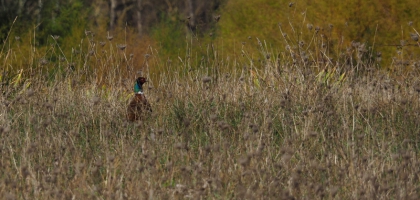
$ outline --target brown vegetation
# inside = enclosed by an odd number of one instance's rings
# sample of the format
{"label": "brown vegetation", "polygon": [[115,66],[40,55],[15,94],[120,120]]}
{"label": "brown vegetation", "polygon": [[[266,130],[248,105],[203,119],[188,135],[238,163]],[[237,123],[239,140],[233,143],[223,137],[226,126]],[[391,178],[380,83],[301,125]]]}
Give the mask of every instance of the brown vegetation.
{"label": "brown vegetation", "polygon": [[[327,67],[320,73],[313,68],[322,67],[318,62],[306,66],[302,60],[294,64],[292,57],[281,57],[267,51],[258,44],[247,48],[258,48],[265,57],[257,66],[245,56],[234,61],[225,61],[217,52],[201,61],[187,60],[168,62],[152,51],[148,63],[169,73],[156,76],[145,70],[142,75],[155,79],[144,90],[154,107],[153,114],[145,120],[134,124],[128,123],[125,118],[127,104],[132,95],[132,82],[118,77],[119,68],[108,67],[107,81],[115,84],[104,87],[97,86],[94,73],[80,66],[63,74],[57,73],[52,81],[40,73],[3,84],[0,102],[0,131],[1,169],[0,196],[12,199],[98,199],[143,199],[147,198],[166,199],[206,198],[225,199],[375,199],[417,199],[419,194],[419,108],[419,88],[418,69],[409,74],[401,73],[402,80],[372,66],[369,70],[351,69],[339,72]],[[98,57],[99,61],[117,67],[120,54]],[[201,68],[188,69],[195,62],[202,63]],[[230,65],[247,65],[229,71]]]}
{"label": "brown vegetation", "polygon": [[[0,195],[8,199],[261,199],[418,199],[420,194],[419,174],[420,86],[418,59],[407,55],[407,45],[398,46],[401,50],[394,62],[385,64],[392,70],[388,71],[381,68],[382,54],[366,43],[353,42],[346,47],[328,49],[327,36],[318,35],[317,27],[305,26],[309,34],[300,36],[289,28],[295,26],[291,20],[290,25],[278,24],[280,44],[270,43],[256,37],[250,36],[232,52],[224,51],[224,44],[216,41],[204,42],[195,36],[186,38],[187,48],[178,53],[178,57],[168,58],[151,42],[144,51],[133,51],[137,47],[129,35],[123,38],[110,35],[97,35],[87,30],[81,44],[69,52],[64,50],[57,41],[59,37],[52,36],[52,46],[36,48],[28,37],[14,44],[9,37],[0,53],[0,60],[3,65],[0,76],[0,177]],[[153,106],[153,113],[142,121],[130,123],[126,120],[127,106],[133,95],[133,79],[140,75],[151,81],[143,88],[148,100]],[[418,36],[417,27],[412,26],[413,40]],[[313,38],[305,42],[298,38]]]}

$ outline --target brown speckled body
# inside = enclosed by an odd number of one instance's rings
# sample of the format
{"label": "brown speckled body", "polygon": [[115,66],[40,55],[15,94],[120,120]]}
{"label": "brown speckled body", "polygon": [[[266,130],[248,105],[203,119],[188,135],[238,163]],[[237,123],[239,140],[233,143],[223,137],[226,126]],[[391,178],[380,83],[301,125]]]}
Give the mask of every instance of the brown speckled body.
{"label": "brown speckled body", "polygon": [[146,111],[151,112],[152,112],[151,106],[148,102],[144,95],[145,94],[135,94],[135,96],[131,102],[130,103],[127,110],[128,116],[127,116],[129,121],[131,121],[142,120],[142,116],[144,115]]}
{"label": "brown speckled body", "polygon": [[[129,104],[127,110],[127,119],[132,122],[138,120],[142,120],[146,112],[152,112],[152,110],[151,106],[143,93],[136,93],[134,97],[130,103]],[[140,77],[136,79],[136,82],[141,86],[146,82],[147,82],[145,78],[141,77]]]}

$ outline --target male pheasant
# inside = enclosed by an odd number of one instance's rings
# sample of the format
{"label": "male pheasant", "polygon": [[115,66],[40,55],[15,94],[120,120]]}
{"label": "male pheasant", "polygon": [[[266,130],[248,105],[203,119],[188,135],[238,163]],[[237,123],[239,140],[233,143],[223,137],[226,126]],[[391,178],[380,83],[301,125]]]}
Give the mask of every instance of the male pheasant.
{"label": "male pheasant", "polygon": [[127,111],[127,119],[132,122],[134,121],[143,119],[144,112],[147,111],[152,112],[152,109],[143,92],[143,84],[147,82],[146,78],[142,77],[138,77],[134,85],[134,89],[135,95],[133,99],[129,104]]}

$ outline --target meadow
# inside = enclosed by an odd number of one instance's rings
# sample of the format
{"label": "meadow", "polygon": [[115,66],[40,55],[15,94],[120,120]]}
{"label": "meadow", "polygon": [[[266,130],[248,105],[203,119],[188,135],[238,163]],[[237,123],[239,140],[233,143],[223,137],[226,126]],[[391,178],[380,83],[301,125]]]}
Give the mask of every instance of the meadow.
{"label": "meadow", "polygon": [[[185,37],[187,47],[174,58],[164,57],[154,45],[148,45],[146,54],[136,55],[129,52],[135,45],[109,35],[94,35],[89,30],[81,44],[70,52],[64,52],[58,43],[59,37],[51,36],[51,45],[43,48],[36,47],[29,38],[10,38],[2,44],[0,59],[2,65],[0,107],[0,195],[7,199],[418,199],[420,192],[419,170],[420,104],[419,59],[414,56],[408,56],[409,50],[420,46],[415,40],[412,46],[401,45],[395,59],[390,63],[381,63],[381,53],[363,43],[342,44],[340,48],[328,49],[329,41],[309,25],[304,27],[312,31],[305,42],[296,38],[296,32],[284,32],[280,25],[278,34],[283,43],[269,44],[262,38],[250,37],[235,49],[235,54],[223,50],[223,43],[202,43],[192,35]],[[144,76],[149,79],[144,92],[153,109],[144,121],[130,123],[125,119],[127,105],[132,96],[132,87],[137,76]],[[192,47],[204,50],[197,53]]]}

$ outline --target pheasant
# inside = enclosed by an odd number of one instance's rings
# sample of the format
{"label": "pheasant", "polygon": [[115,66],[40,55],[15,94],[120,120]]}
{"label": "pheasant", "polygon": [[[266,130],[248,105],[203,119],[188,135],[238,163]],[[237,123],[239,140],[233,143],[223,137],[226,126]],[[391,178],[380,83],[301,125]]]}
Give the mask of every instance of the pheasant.
{"label": "pheasant", "polygon": [[135,95],[133,99],[129,104],[128,108],[127,109],[127,119],[132,122],[136,120],[138,120],[142,119],[143,115],[146,110],[152,113],[152,109],[143,92],[143,84],[147,82],[146,78],[142,77],[138,77],[134,85],[134,89]]}

